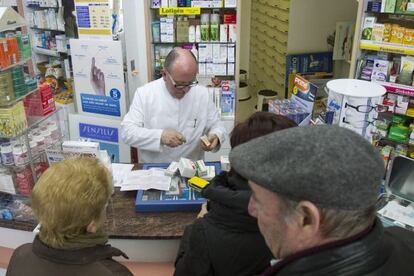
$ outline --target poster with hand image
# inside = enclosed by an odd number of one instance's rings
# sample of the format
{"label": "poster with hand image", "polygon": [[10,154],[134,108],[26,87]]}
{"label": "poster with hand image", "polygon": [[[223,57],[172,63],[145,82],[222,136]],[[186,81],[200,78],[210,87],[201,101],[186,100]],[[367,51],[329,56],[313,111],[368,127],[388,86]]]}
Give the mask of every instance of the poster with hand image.
{"label": "poster with hand image", "polygon": [[123,68],[123,59],[121,42],[117,41],[112,41],[71,39],[70,42],[72,57],[74,81],[78,111],[81,114],[92,114],[99,117],[122,119],[126,112],[127,102],[125,91]]}

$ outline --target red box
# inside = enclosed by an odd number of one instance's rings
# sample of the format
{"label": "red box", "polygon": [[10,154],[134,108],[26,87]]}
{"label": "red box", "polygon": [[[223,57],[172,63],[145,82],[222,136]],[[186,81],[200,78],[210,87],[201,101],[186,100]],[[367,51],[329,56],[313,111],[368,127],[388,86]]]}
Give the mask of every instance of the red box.
{"label": "red box", "polygon": [[24,105],[27,117],[32,116],[43,116],[53,112],[56,108],[53,96],[52,90],[47,84],[43,84],[39,86],[39,91],[28,96],[24,100]]}
{"label": "red box", "polygon": [[237,14],[235,13],[225,13],[223,16],[223,24],[236,24],[237,22]]}

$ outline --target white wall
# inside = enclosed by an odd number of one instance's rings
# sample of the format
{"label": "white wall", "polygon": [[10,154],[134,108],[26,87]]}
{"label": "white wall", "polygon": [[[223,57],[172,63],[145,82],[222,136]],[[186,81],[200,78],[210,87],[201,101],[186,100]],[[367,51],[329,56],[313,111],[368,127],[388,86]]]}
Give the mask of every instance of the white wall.
{"label": "white wall", "polygon": [[[147,8],[146,1],[123,1],[123,7],[125,36],[126,60],[128,70],[127,73],[128,87],[131,104],[132,102],[134,93],[136,89],[149,81],[148,70],[148,65],[149,67],[147,56],[152,54],[148,52],[147,43],[147,35],[146,31],[151,29],[146,18]],[[131,71],[131,61],[135,59],[136,74]]]}
{"label": "white wall", "polygon": [[358,2],[355,0],[291,0],[290,11],[289,25],[288,54],[307,53],[325,51],[329,50],[327,43],[327,37],[335,31],[336,22],[341,21],[356,21]]}
{"label": "white wall", "polygon": [[246,69],[249,73],[249,69],[250,61],[249,63],[250,51],[250,39],[251,17],[251,0],[244,0],[239,2],[241,2],[240,35],[240,69]]}

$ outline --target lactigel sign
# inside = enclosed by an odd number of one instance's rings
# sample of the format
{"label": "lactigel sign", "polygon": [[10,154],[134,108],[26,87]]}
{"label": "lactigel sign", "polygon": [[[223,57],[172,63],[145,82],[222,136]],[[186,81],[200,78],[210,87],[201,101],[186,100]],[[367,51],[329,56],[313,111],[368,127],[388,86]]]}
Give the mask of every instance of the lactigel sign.
{"label": "lactigel sign", "polygon": [[94,125],[89,124],[79,123],[79,136],[83,138],[89,138],[94,140],[105,141],[116,143],[120,142],[119,141],[118,129],[109,127]]}

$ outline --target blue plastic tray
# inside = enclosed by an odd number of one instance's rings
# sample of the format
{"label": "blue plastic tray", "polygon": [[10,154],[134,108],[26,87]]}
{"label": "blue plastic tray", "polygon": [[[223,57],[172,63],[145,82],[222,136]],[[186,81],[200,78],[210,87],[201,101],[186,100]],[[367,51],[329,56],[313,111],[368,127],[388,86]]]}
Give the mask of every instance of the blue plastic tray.
{"label": "blue plastic tray", "polygon": [[[200,193],[188,188],[188,185],[182,192],[180,196],[170,196],[165,194],[165,191],[153,190],[144,191],[138,189],[135,204],[135,208],[136,212],[195,212],[200,210],[200,205],[206,202],[206,199],[203,198]],[[165,164],[144,164],[142,169],[159,168],[167,168],[169,164],[163,163]],[[206,166],[215,166],[216,175],[220,174],[221,170],[220,162],[206,162]]]}

